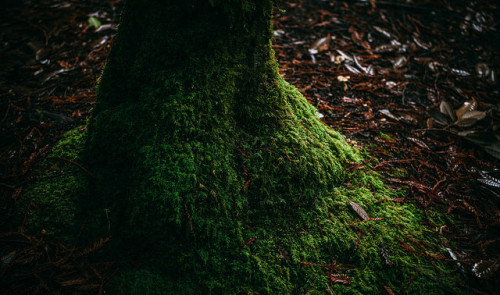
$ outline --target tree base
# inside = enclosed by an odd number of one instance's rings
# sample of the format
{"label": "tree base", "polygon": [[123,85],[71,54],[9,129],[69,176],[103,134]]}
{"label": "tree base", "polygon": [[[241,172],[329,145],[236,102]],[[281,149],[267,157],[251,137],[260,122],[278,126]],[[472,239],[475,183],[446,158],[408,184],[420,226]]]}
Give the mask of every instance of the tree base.
{"label": "tree base", "polygon": [[[38,180],[23,195],[21,204],[38,203],[37,207],[31,209],[25,224],[26,230],[34,234],[45,228],[48,237],[71,242],[75,238],[82,222],[88,223],[84,238],[89,242],[99,236],[114,235],[113,255],[119,261],[122,254],[131,252],[138,267],[123,261],[122,271],[111,279],[105,290],[111,294],[140,294],[247,293],[295,294],[318,293],[351,294],[381,294],[386,286],[395,292],[445,294],[450,290],[461,292],[450,280],[458,279],[454,264],[445,261],[446,253],[441,245],[444,237],[437,232],[424,226],[426,218],[421,209],[409,203],[374,202],[401,196],[404,192],[393,192],[384,185],[377,174],[367,169],[347,172],[342,167],[345,161],[361,161],[360,153],[347,144],[340,134],[323,125],[315,116],[315,111],[293,87],[282,82],[281,88],[287,102],[288,114],[280,128],[265,131],[260,135],[239,133],[240,142],[235,150],[222,150],[227,153],[221,161],[220,149],[213,155],[205,153],[211,164],[202,169],[205,173],[190,175],[192,192],[178,196],[174,190],[160,197],[154,194],[136,194],[136,198],[122,200],[130,211],[110,206],[113,202],[99,201],[94,189],[95,180],[78,166],[64,159],[82,163],[86,134],[74,129],[58,143],[39,171],[45,171],[56,161],[60,166]],[[450,221],[444,216],[428,211],[430,222],[440,227]],[[353,209],[351,201],[360,205],[374,220],[363,221]],[[227,171],[221,171],[215,163],[225,163]],[[161,159],[152,146],[148,152]],[[227,179],[231,181],[225,187],[222,181]],[[154,199],[143,199],[149,195]]]}

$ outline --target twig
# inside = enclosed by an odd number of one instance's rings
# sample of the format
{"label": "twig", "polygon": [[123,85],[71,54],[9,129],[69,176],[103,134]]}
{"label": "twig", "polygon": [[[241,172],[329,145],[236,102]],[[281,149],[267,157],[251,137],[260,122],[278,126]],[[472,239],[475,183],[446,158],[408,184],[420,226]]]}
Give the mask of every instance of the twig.
{"label": "twig", "polygon": [[188,219],[190,226],[190,232],[193,233],[193,226],[190,213],[189,212],[188,208],[186,204],[187,203],[183,203],[184,205],[185,213]]}
{"label": "twig", "polygon": [[96,179],[95,175],[93,174],[87,169],[80,164],[72,160],[60,157],[48,157],[48,159],[55,159],[64,161],[72,164],[78,167],[88,175],[92,178],[95,179]]}

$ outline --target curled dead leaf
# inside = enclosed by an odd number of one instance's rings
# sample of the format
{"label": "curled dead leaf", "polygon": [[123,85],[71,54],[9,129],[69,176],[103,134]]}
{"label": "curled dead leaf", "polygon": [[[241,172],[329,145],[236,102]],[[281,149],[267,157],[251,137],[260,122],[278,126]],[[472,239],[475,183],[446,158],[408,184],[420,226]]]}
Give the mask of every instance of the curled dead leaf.
{"label": "curled dead leaf", "polygon": [[373,26],[374,29],[382,35],[389,39],[395,39],[395,36],[386,30],[378,26]]}

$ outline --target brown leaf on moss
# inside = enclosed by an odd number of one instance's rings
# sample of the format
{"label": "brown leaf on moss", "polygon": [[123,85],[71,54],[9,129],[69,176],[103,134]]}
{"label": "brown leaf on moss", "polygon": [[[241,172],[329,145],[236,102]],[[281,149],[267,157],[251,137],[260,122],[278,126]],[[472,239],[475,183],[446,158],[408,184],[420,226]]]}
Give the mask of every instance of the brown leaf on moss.
{"label": "brown leaf on moss", "polygon": [[355,212],[365,221],[369,220],[370,218],[368,214],[360,205],[353,201],[349,201],[349,203]]}
{"label": "brown leaf on moss", "polygon": [[331,274],[330,277],[331,282],[334,284],[342,284],[347,285],[351,284],[351,280],[350,279],[347,275],[343,274]]}

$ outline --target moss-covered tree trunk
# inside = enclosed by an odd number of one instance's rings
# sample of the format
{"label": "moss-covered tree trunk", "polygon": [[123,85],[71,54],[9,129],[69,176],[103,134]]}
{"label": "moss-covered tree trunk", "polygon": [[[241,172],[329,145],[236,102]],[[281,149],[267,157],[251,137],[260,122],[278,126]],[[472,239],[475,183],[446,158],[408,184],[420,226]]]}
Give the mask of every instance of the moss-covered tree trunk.
{"label": "moss-covered tree trunk", "polygon": [[[89,127],[89,138],[86,149],[87,163],[98,179],[93,195],[102,202],[100,206],[109,209],[112,233],[130,247],[144,251],[161,251],[173,271],[201,275],[190,268],[206,268],[207,277],[220,277],[238,267],[235,262],[241,251],[240,245],[255,236],[254,227],[289,227],[300,206],[310,206],[318,196],[332,189],[342,177],[341,160],[357,158],[337,133],[330,131],[318,121],[314,111],[300,94],[280,78],[271,44],[272,0],[210,1],[204,0],[150,1],[128,0],[125,5],[118,34],[98,87],[98,103],[93,111]],[[220,282],[221,286],[234,286],[234,282]],[[262,284],[265,280],[255,276]]]}
{"label": "moss-covered tree trunk", "polygon": [[[26,216],[26,228],[35,232],[45,228],[49,237],[71,239],[85,221],[87,231],[83,236],[113,235],[112,252],[121,263],[118,272],[105,287],[109,294],[221,294],[250,293],[289,294],[324,293],[381,294],[384,286],[411,293],[445,293],[449,287],[441,282],[450,274],[445,263],[429,263],[427,253],[407,252],[397,244],[405,237],[420,239],[430,246],[429,253],[440,252],[439,234],[429,235],[427,229],[421,225],[425,215],[410,204],[374,201],[396,194],[387,189],[372,171],[345,172],[342,163],[362,160],[359,153],[347,144],[341,135],[319,122],[315,111],[298,91],[280,77],[271,45],[271,0],[179,0],[163,1],[127,0],[118,34],[98,87],[98,100],[88,124],[88,134],[73,130],[52,149],[53,155],[78,161],[89,169],[96,178],[86,179],[83,172],[72,172],[71,167],[51,181],[39,181],[26,191],[21,203],[37,202],[39,209]],[[356,201],[372,216],[383,220],[361,223],[349,204]],[[443,218],[428,211],[425,217],[438,226],[444,224]],[[47,162],[41,171],[51,170],[52,164]],[[441,280],[425,279],[439,275]],[[414,277],[416,271],[427,275]],[[413,281],[409,288],[404,284]]]}

